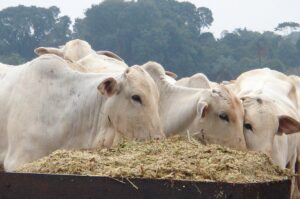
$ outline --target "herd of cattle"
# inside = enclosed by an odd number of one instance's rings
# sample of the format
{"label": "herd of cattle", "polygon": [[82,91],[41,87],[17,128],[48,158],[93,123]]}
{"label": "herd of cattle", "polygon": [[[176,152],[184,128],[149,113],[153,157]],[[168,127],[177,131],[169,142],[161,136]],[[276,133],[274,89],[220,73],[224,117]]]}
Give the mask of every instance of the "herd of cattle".
{"label": "herd of cattle", "polygon": [[151,62],[130,67],[117,55],[108,51],[94,51],[86,41],[78,40],[73,40],[58,48],[40,47],[34,50],[39,57],[22,65],[16,66],[0,64],[0,160],[6,171],[13,171],[22,164],[33,161],[58,149],[69,149],[92,148],[99,144],[105,147],[110,147],[118,143],[123,139],[157,139],[176,134],[184,134],[188,133],[196,137],[204,143],[214,143],[238,149],[249,149],[263,152],[272,158],[274,162],[282,168],[289,167],[295,171],[300,160],[300,122],[300,78],[296,76],[288,76],[279,72],[265,68],[249,71],[242,74],[235,80],[219,84],[208,80],[206,76],[200,73],[176,81],[174,73],[166,71],[159,63]]}

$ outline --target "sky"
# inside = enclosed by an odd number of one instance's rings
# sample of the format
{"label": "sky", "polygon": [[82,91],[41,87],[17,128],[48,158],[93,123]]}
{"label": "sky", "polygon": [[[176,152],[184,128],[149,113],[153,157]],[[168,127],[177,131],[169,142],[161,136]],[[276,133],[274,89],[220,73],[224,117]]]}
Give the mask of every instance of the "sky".
{"label": "sky", "polygon": [[[237,28],[245,28],[252,30],[263,32],[264,31],[273,31],[276,26],[281,22],[292,21],[300,23],[300,0],[187,0],[193,3],[198,7],[207,7],[212,10],[214,19],[212,26],[207,31],[213,32],[216,37],[220,37],[222,31],[226,30],[230,32]],[[88,9],[93,4],[99,4],[102,0],[80,0],[76,1],[66,0],[0,0],[0,10],[7,7],[16,6],[20,4],[28,6],[33,5],[41,7],[49,7],[54,5],[60,8],[62,14],[70,16],[73,20],[78,17],[82,18],[86,9]]]}

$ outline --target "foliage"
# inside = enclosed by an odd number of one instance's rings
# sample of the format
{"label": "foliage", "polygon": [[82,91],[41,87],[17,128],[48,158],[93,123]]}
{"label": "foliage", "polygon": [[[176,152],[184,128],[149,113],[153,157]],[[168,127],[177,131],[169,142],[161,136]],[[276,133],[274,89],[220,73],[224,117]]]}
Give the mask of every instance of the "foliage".
{"label": "foliage", "polygon": [[18,65],[23,63],[26,62],[25,58],[24,58],[20,55],[16,53],[10,53],[12,54],[1,56],[0,57],[0,62],[6,64],[14,65]]}
{"label": "foliage", "polygon": [[[237,29],[233,32],[224,32],[223,37],[217,40],[215,46],[212,45],[206,46],[202,50],[203,55],[210,58],[204,60],[209,65],[211,65],[210,70],[204,71],[211,79],[220,81],[225,79],[229,80],[234,78],[243,72],[256,68],[268,67],[277,70],[284,72],[294,71],[296,70],[291,70],[291,68],[300,66],[300,50],[299,52],[300,45],[300,41],[295,44],[289,40],[272,32],[266,32],[262,33],[250,31],[246,29]],[[211,50],[212,47],[215,50]]]}
{"label": "foliage", "polygon": [[86,10],[84,18],[75,20],[72,35],[70,28],[70,18],[66,16],[61,16],[58,7],[42,8],[21,6],[8,8],[0,11],[0,62],[18,64],[33,58],[33,49],[39,46],[50,46],[57,47],[72,38],[80,38],[88,41],[95,50],[110,50],[120,55],[129,65],[142,64],[150,60],[159,62],[168,70],[176,72],[180,77],[187,76],[200,72],[205,73],[211,80],[218,81],[233,79],[242,72],[256,68],[268,67],[285,72],[300,74],[300,32],[295,31],[300,25],[295,22],[287,22],[279,24],[276,29],[280,31],[293,30],[290,35],[282,36],[270,31],[262,33],[244,29],[237,29],[232,32],[224,31],[221,38],[216,39],[212,33],[203,31],[208,29],[213,22],[213,15],[210,9],[203,7],[198,8],[189,2],[178,2],[174,0],[107,0]]}
{"label": "foliage", "polygon": [[290,32],[300,28],[300,24],[295,22],[282,22],[284,23],[279,23],[277,27],[273,30],[278,31],[285,31],[290,30]]}
{"label": "foliage", "polygon": [[90,42],[95,49],[108,49],[114,51],[122,56],[130,65],[137,64],[141,64],[149,60],[154,60],[159,62],[167,68],[177,71],[182,71],[182,74],[188,75],[194,72],[192,66],[198,65],[201,55],[201,50],[197,44],[197,40],[200,35],[201,30],[205,27],[209,27],[213,20],[211,11],[207,8],[196,8],[193,4],[186,2],[180,3],[174,0],[145,0],[141,1],[106,1],[87,10],[85,18],[77,20],[74,27],[75,33],[75,37],[82,38]]}
{"label": "foliage", "polygon": [[53,45],[57,45],[63,43],[69,39],[71,33],[69,29],[70,21],[69,17],[65,16],[59,17],[59,8],[53,6],[47,9],[43,8],[39,8],[34,6],[30,7],[21,6],[5,8],[4,10],[0,11],[0,55],[4,56],[5,55],[9,56],[13,53],[17,53],[26,59],[30,59],[34,56],[33,49],[41,45],[46,45],[50,44]]}

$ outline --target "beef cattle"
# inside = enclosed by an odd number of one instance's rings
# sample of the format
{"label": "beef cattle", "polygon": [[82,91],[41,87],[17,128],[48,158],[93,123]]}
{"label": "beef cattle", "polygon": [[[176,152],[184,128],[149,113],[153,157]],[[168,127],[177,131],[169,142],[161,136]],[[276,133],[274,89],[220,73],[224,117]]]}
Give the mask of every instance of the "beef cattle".
{"label": "beef cattle", "polygon": [[144,140],[144,139],[164,137],[158,111],[159,91],[153,79],[140,67],[132,67],[119,74],[109,74],[81,73],[70,69],[66,61],[55,55],[43,55],[27,64],[17,67],[12,71],[8,72],[0,81],[1,88],[0,93],[0,144],[1,152],[0,157],[6,171],[14,171],[18,166],[37,159],[48,154],[57,149],[69,149],[92,148],[98,144],[104,147],[110,147],[124,138]]}
{"label": "beef cattle", "polygon": [[[206,143],[215,143],[236,148],[246,148],[243,133],[243,125],[242,121],[243,110],[240,102],[229,90],[222,86],[218,86],[214,89],[197,89],[185,88],[181,86],[174,85],[176,81],[175,79],[176,75],[164,70],[162,66],[154,62],[149,62],[142,66],[150,75],[153,73],[150,68],[161,68],[160,73],[156,69],[154,75],[152,75],[159,89],[160,95],[160,114],[161,120],[165,134],[169,136],[176,134],[185,134],[188,132],[202,138],[201,140]],[[70,65],[71,68],[78,71],[88,73],[121,73],[129,67],[116,56],[115,58],[102,56],[100,52],[96,53],[91,53]],[[77,49],[81,45],[77,45],[72,47]]]}
{"label": "beef cattle", "polygon": [[[240,149],[246,149],[246,147],[243,132],[243,108],[240,100],[228,89],[224,86],[220,85],[216,85],[214,89],[207,88],[201,89],[189,88],[172,84],[166,77],[165,72],[159,64],[154,62],[149,62],[141,66],[153,77],[161,94],[160,102],[160,115],[165,134],[168,136],[176,134],[185,134],[188,132],[192,135],[194,135],[205,143],[213,143]],[[162,71],[157,75],[158,70],[153,71],[152,68],[156,68],[160,66]],[[153,65],[157,65],[157,67],[153,67]]]}
{"label": "beef cattle", "polygon": [[[265,68],[248,71],[242,74],[235,80],[231,81],[227,86],[231,89],[242,99],[245,112],[244,123],[244,131],[247,147],[252,150],[260,151],[270,156],[275,163],[282,168],[286,168],[288,166],[293,170],[295,170],[295,166],[300,163],[299,153],[300,135],[296,132],[300,132],[299,101],[299,92],[298,87],[293,79],[277,71]],[[298,197],[297,188],[294,197]]]}

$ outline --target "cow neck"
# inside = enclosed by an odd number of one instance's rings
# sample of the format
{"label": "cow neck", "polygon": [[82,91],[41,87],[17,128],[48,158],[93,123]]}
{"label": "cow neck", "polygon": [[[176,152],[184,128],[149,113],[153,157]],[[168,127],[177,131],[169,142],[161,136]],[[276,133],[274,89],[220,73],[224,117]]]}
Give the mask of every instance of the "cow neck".
{"label": "cow neck", "polygon": [[83,74],[81,73],[79,77],[75,87],[80,88],[77,94],[81,96],[77,99],[75,98],[78,103],[77,108],[77,112],[72,113],[72,124],[73,128],[71,133],[74,138],[77,134],[78,139],[81,139],[82,147],[87,148],[95,147],[98,143],[101,136],[105,134],[107,128],[113,126],[109,122],[109,110],[105,108],[109,99],[108,97],[101,95],[97,88],[102,81],[108,77],[112,77],[117,78],[115,74],[107,74],[103,75],[97,74]]}
{"label": "cow neck", "polygon": [[[111,99],[108,98],[110,97],[102,96],[98,93],[98,97],[100,97],[99,101],[101,101],[101,105],[96,114],[94,125],[96,127],[93,132],[93,136],[91,136],[93,148],[97,145],[103,147],[109,147],[115,143],[117,141],[114,139],[118,138],[123,137],[123,133],[118,131],[117,126],[119,124],[115,124],[112,117],[113,111],[113,109],[108,106],[107,102]],[[112,139],[110,143],[108,140],[109,144],[107,144],[107,139]],[[114,77],[117,79],[122,77],[118,75],[118,77]]]}
{"label": "cow neck", "polygon": [[94,141],[100,131],[104,113],[103,112],[102,108],[104,105],[106,100],[103,96],[102,97],[97,89],[98,84],[102,81],[98,79],[100,78],[95,78],[90,81],[84,82],[85,84],[79,82],[81,88],[79,92],[80,96],[77,109],[78,111],[73,113],[72,126],[73,126],[72,135],[74,138],[77,134],[82,143],[84,148],[94,147]]}
{"label": "cow neck", "polygon": [[272,145],[272,150],[271,155],[272,161],[280,167],[280,168],[284,169],[287,167],[286,166],[291,159],[293,154],[297,147],[297,142],[295,142],[297,139],[296,134],[286,135],[287,134],[284,134],[280,135],[275,135]]}
{"label": "cow neck", "polygon": [[167,136],[175,134],[185,133],[188,128],[194,120],[196,116],[197,112],[197,104],[200,98],[202,90],[206,89],[196,89],[183,87],[170,84],[166,80],[162,78],[159,85],[159,89],[161,94],[160,97],[160,115],[164,128],[164,132]]}

